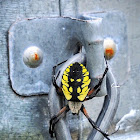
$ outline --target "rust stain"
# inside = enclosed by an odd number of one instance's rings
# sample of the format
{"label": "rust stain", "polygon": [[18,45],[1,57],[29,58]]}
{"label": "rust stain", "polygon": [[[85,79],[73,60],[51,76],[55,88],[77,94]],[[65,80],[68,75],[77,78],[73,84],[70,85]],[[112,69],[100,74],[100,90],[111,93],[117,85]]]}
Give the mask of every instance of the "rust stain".
{"label": "rust stain", "polygon": [[35,58],[34,56],[35,60],[39,60],[39,55],[36,53],[34,54]]}
{"label": "rust stain", "polygon": [[105,53],[107,56],[113,56],[114,55],[114,51],[113,48],[106,48]]}

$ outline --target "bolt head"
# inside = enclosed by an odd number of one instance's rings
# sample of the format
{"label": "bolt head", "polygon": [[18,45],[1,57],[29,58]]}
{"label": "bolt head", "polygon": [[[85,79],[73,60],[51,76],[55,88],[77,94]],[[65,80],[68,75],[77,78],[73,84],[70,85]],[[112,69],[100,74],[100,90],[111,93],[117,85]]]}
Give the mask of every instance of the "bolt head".
{"label": "bolt head", "polygon": [[107,60],[109,60],[113,58],[116,52],[116,46],[115,42],[111,39],[105,39],[103,44],[104,48],[104,54]]}
{"label": "bolt head", "polygon": [[39,66],[42,62],[43,58],[43,54],[40,48],[39,48],[35,46],[32,46],[28,48],[24,51],[23,56],[23,60],[26,66],[30,67],[31,68],[35,68]]}

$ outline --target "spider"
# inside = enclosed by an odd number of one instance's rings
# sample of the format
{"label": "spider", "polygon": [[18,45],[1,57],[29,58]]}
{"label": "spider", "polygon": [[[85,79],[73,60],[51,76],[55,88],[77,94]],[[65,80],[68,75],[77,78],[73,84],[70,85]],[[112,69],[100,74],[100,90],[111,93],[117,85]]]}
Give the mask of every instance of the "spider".
{"label": "spider", "polygon": [[91,88],[90,87],[91,81],[89,72],[85,66],[81,63],[76,62],[69,65],[65,70],[62,76],[61,83],[61,87],[58,86],[56,82],[59,73],[56,78],[55,71],[57,66],[67,61],[64,61],[60,63],[53,67],[52,82],[55,88],[58,95],[64,96],[68,102],[68,104],[61,109],[58,113],[52,117],[50,121],[50,125],[49,132],[51,137],[53,137],[55,132],[54,131],[55,124],[62,118],[61,115],[61,114],[65,112],[66,114],[70,109],[73,115],[78,114],[80,110],[86,117],[92,126],[92,127],[98,131],[108,140],[110,140],[107,133],[103,132],[100,128],[96,126],[95,122],[91,119],[86,110],[82,102],[89,100],[95,97],[98,93],[100,91],[103,80],[108,70],[108,66],[106,58],[105,57],[106,66],[105,70],[97,85]]}

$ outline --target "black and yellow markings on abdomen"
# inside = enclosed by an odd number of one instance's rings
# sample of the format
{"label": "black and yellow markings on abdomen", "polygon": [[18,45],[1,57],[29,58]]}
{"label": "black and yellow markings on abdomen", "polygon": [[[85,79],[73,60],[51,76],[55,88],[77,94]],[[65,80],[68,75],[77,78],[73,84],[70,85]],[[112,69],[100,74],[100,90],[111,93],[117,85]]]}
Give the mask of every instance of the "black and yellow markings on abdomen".
{"label": "black and yellow markings on abdomen", "polygon": [[77,98],[81,101],[83,101],[87,95],[89,91],[90,90],[89,85],[91,81],[91,79],[89,77],[89,73],[86,68],[83,64],[80,64],[80,65],[82,68],[82,72],[83,78],[81,88],[81,92],[78,94],[80,94]]}
{"label": "black and yellow markings on abdomen", "polygon": [[67,100],[70,100],[72,97],[71,93],[73,93],[71,91],[73,90],[71,88],[73,87],[69,87],[68,75],[69,75],[70,70],[70,66],[68,66],[64,72],[62,78],[62,82],[61,80],[62,84],[62,90]]}
{"label": "black and yellow markings on abdomen", "polygon": [[[62,90],[67,100],[72,100],[75,95],[77,99],[75,100],[79,101],[83,101],[87,95],[89,91],[90,90],[89,85],[91,81],[91,79],[89,77],[89,73],[86,68],[83,64],[80,64],[76,62],[77,64],[77,69],[79,69],[83,70],[78,73],[77,71],[77,76],[76,74],[77,79],[74,79],[74,77],[69,76],[73,74],[73,70],[72,72],[71,70],[75,63],[69,65],[64,72],[62,78]],[[71,84],[72,83],[74,84]]]}

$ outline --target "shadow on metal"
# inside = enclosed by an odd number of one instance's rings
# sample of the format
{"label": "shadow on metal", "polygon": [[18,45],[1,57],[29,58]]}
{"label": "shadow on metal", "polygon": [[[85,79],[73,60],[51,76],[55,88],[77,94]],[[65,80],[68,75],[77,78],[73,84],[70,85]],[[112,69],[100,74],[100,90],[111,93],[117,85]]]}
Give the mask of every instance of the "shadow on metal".
{"label": "shadow on metal", "polygon": [[[111,120],[112,121],[117,109],[119,101],[119,91],[116,85],[117,85],[116,81],[112,73],[109,68],[109,71],[107,75],[106,85],[107,87],[107,95],[105,98],[103,106],[101,111],[96,122],[97,126],[98,126],[104,131],[108,129],[110,125]],[[63,97],[59,97],[59,95],[57,95],[55,88],[52,84],[51,87],[49,97],[49,103],[50,113],[51,117],[59,112],[59,111],[62,107],[63,103],[65,99]],[[56,125],[55,129],[56,139],[59,140],[69,140],[73,139],[71,137],[70,130],[68,127],[65,116],[64,118],[59,121]],[[67,62],[63,64],[63,66],[59,69],[60,73],[57,80],[57,83],[60,87],[62,75],[64,71],[68,65],[74,62],[77,62],[84,63],[85,59],[85,54],[81,53],[79,53],[70,58]],[[102,134],[93,129],[89,135],[88,138],[88,140],[102,140],[103,138]],[[112,86],[113,84],[114,86],[114,87]],[[82,139],[81,137],[80,139]]]}

